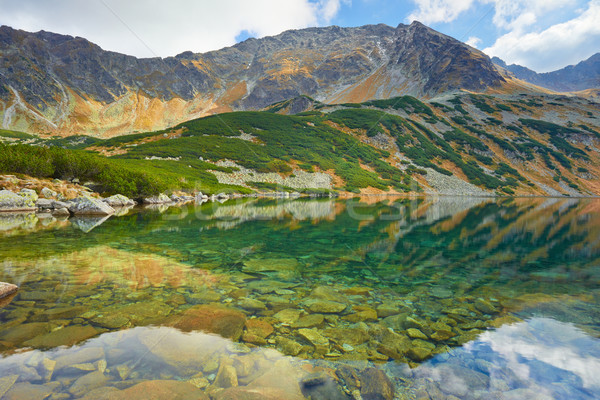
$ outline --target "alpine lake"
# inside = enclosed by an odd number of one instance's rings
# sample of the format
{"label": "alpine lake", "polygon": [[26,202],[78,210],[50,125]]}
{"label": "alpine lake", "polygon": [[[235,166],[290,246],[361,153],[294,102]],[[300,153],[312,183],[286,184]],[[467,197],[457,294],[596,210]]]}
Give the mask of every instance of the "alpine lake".
{"label": "alpine lake", "polygon": [[0,400],[8,399],[310,399],[314,400],[469,399],[600,399],[600,199],[431,197],[413,198],[366,197],[357,199],[243,199],[178,206],[134,207],[109,218],[57,218],[33,214],[0,214],[0,280],[21,287],[15,296],[0,300]]}

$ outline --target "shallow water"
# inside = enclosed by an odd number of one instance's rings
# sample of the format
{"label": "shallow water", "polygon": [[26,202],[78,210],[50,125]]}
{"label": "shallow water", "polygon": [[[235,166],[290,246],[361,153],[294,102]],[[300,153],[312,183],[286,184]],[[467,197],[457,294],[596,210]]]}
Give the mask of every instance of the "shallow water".
{"label": "shallow water", "polygon": [[160,398],[178,393],[198,398],[204,393],[212,398],[360,398],[409,398],[507,398],[590,399],[600,397],[600,352],[600,200],[536,199],[425,198],[377,201],[372,200],[246,200],[190,206],[125,210],[121,217],[61,220],[14,215],[0,216],[0,280],[19,284],[20,292],[0,309],[0,398],[102,398],[136,398],[153,392]]}

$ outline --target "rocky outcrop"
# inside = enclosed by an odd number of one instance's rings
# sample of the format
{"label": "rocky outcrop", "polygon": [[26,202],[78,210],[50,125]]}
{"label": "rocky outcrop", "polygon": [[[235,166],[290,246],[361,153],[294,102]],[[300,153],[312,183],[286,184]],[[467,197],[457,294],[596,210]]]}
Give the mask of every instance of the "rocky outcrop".
{"label": "rocky outcrop", "polygon": [[112,207],[98,199],[90,197],[85,196],[83,197],[79,197],[71,201],[68,209],[72,214],[79,215],[112,215],[115,211]]}
{"label": "rocky outcrop", "polygon": [[18,194],[16,194],[7,190],[0,190],[0,212],[5,211],[36,211],[36,204],[37,196],[34,191],[25,189]]}

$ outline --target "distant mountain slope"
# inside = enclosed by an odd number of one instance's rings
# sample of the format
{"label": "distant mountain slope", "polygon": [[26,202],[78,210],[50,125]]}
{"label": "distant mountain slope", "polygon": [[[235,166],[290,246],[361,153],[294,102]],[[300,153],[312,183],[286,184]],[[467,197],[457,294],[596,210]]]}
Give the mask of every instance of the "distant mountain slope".
{"label": "distant mountain slope", "polygon": [[561,92],[568,92],[583,91],[589,89],[596,89],[600,88],[600,53],[597,53],[589,58],[575,65],[571,65],[556,71],[545,73],[538,73],[527,68],[516,64],[507,65],[504,61],[496,57],[492,58],[493,62],[498,65],[513,73],[515,77],[542,87]]}
{"label": "distant mountain slope", "polygon": [[306,189],[360,191],[368,193],[438,193],[452,195],[532,195],[575,196],[600,195],[600,108],[598,104],[581,98],[552,95],[479,95],[461,93],[443,95],[427,103],[410,96],[364,102],[329,105],[304,96],[274,104],[262,112],[250,111],[225,113],[185,122],[166,130],[117,137],[106,140],[84,137],[43,140],[31,135],[0,131],[0,139],[89,150],[108,156],[118,165],[159,175],[170,173],[180,177],[168,182],[212,193],[219,188],[232,190],[251,189],[301,191]]}
{"label": "distant mountain slope", "polygon": [[234,46],[203,54],[183,53],[175,57],[142,59],[103,50],[85,39],[45,32],[30,33],[0,26],[0,119],[3,128],[30,132],[67,134],[88,133],[100,136],[112,136],[126,132],[164,128],[182,121],[210,114],[235,110],[253,110],[300,95],[307,95],[326,103],[358,102],[407,94],[419,97],[430,97],[454,89],[477,91],[501,87],[505,81],[487,56],[475,49],[418,23],[393,28],[385,25],[372,25],[355,28],[329,27],[287,31],[277,36],[247,40]]}

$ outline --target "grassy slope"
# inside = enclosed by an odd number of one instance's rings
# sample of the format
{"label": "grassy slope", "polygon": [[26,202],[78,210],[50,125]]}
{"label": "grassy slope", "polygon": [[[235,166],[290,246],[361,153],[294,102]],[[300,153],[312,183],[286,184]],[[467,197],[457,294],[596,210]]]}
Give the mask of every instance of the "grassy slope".
{"label": "grassy slope", "polygon": [[[185,122],[169,130],[125,136],[104,140],[78,137],[45,141],[49,145],[67,147],[118,150],[113,157],[88,156],[109,166],[115,178],[124,179],[116,171],[129,171],[136,176],[146,175],[159,181],[149,190],[196,189],[211,192],[224,188],[208,170],[218,170],[214,162],[225,159],[233,160],[242,166],[262,172],[290,173],[293,165],[308,171],[331,170],[345,183],[340,189],[354,191],[371,186],[381,190],[414,191],[425,166],[447,175],[455,174],[480,187],[500,193],[535,193],[533,179],[539,180],[540,176],[528,167],[543,168],[552,179],[551,184],[564,183],[581,190],[588,188],[588,182],[580,176],[589,171],[589,166],[597,163],[597,152],[586,145],[600,139],[597,128],[588,124],[566,122],[561,125],[535,118],[547,107],[568,105],[568,101],[557,103],[534,97],[503,99],[489,96],[463,95],[428,104],[408,96],[333,107],[316,102],[315,110],[292,116],[273,113],[283,108],[276,105],[267,112],[234,112]],[[364,142],[378,135],[389,138],[404,157],[410,160],[398,164],[391,153],[369,145]],[[180,158],[176,161],[145,160],[151,156]],[[119,188],[110,186],[110,174],[103,179],[109,193]],[[162,138],[164,133],[181,132],[178,138]],[[238,139],[241,132],[254,136],[252,141]],[[586,110],[581,118],[594,118],[594,113]],[[247,192],[247,188],[227,187],[232,190]],[[141,189],[131,186],[127,189],[130,194]],[[86,179],[98,180],[97,176],[87,174]],[[73,154],[83,154],[73,149]]]}

